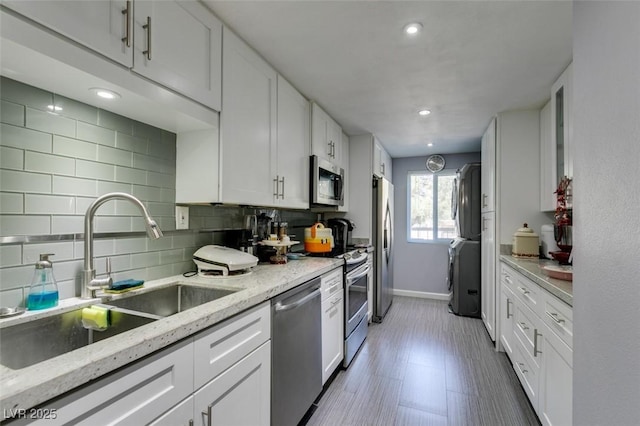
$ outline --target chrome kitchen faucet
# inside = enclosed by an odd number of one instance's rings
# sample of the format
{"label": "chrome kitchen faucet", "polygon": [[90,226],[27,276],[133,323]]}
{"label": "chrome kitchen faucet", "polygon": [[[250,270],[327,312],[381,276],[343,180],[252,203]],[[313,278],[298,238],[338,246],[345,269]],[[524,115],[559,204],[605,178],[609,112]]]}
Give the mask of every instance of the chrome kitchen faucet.
{"label": "chrome kitchen faucet", "polygon": [[93,219],[98,208],[107,201],[118,199],[127,200],[138,207],[145,221],[145,225],[148,236],[153,239],[161,238],[163,234],[156,222],[149,214],[146,208],[141,201],[132,195],[125,193],[116,192],[103,195],[99,197],[90,205],[85,214],[84,229],[84,264],[83,279],[81,293],[81,298],[86,299],[95,298],[95,291],[104,288],[111,288],[113,283],[111,272],[110,261],[107,260],[107,278],[95,278],[96,272],[94,268],[93,249]]}

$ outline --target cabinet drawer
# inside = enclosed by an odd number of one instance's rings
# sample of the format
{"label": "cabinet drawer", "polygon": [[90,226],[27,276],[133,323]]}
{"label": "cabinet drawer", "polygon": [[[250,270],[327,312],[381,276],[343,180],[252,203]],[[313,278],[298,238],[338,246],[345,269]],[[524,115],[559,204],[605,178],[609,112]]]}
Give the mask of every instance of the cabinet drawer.
{"label": "cabinet drawer", "polygon": [[[537,358],[540,350],[541,340],[539,334],[541,324],[539,320],[529,308],[518,301],[515,305],[514,320],[514,333],[521,343],[523,351],[535,358]],[[539,366],[539,360],[535,362]]]}
{"label": "cabinet drawer", "polygon": [[343,289],[343,268],[337,268],[332,271],[325,274],[321,278],[321,291],[322,295],[321,299],[324,300],[334,295],[338,292]]}
{"label": "cabinet drawer", "polygon": [[195,390],[217,376],[265,342],[270,339],[271,324],[270,303],[266,302],[246,313],[228,320],[216,326],[197,335],[194,344],[194,370],[195,376],[194,380]]}
{"label": "cabinet drawer", "polygon": [[535,313],[539,315],[542,313],[540,307],[542,304],[542,289],[534,283],[522,275],[518,274],[515,278],[515,287],[513,290],[516,296]]}
{"label": "cabinet drawer", "polygon": [[519,379],[533,407],[537,407],[539,384],[539,368],[533,364],[527,355],[523,354],[521,346],[516,345],[513,352],[513,366],[517,376]]}
{"label": "cabinet drawer", "polygon": [[517,287],[516,280],[517,272],[508,266],[503,263],[501,263],[500,281],[506,286],[514,293],[517,291],[516,288]]}
{"label": "cabinet drawer", "polygon": [[571,348],[572,348],[573,331],[572,314],[572,309],[552,296],[548,295],[545,299],[544,304],[544,313],[542,317],[543,322],[560,337],[561,340]]}
{"label": "cabinet drawer", "polygon": [[[193,372],[191,366],[193,355],[193,348],[191,339],[179,343],[95,381],[42,407],[43,411],[56,409],[56,419],[39,419],[30,424],[55,425],[136,425],[148,424],[165,411],[189,396],[193,391]],[[26,421],[18,421],[17,424],[31,423]]]}

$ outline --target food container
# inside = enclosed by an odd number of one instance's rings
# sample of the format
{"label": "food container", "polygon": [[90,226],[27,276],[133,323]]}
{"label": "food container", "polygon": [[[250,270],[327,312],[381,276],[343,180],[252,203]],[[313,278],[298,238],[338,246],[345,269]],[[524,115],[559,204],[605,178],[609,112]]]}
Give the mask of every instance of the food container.
{"label": "food container", "polygon": [[542,267],[543,270],[549,277],[568,281],[572,281],[572,268],[573,267],[569,266],[546,265]]}
{"label": "food container", "polygon": [[330,252],[334,246],[334,242],[331,228],[325,228],[322,223],[317,223],[309,228],[305,228],[305,234],[304,243],[305,251],[312,253],[323,253]]}
{"label": "food container", "polygon": [[525,222],[523,228],[519,228],[513,237],[512,252],[512,256],[523,258],[539,258],[539,237],[530,227],[529,229]]}

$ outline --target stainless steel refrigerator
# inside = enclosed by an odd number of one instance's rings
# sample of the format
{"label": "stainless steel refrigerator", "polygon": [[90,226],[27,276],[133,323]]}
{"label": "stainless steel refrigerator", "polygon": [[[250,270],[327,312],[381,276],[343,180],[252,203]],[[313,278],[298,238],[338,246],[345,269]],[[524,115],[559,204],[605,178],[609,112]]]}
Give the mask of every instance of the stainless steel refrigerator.
{"label": "stainless steel refrigerator", "polygon": [[383,178],[374,178],[373,183],[373,242],[375,249],[375,275],[373,293],[373,310],[372,321],[381,322],[391,306],[393,297],[393,248],[394,242],[393,219],[393,202],[394,192],[392,183]]}

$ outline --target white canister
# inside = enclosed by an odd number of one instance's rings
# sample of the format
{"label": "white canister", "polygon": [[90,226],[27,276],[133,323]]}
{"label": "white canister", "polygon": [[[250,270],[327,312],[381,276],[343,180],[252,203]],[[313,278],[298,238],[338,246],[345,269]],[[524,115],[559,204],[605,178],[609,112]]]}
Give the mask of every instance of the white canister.
{"label": "white canister", "polygon": [[525,222],[523,228],[519,228],[513,237],[512,256],[516,257],[531,258],[539,258],[539,237]]}

